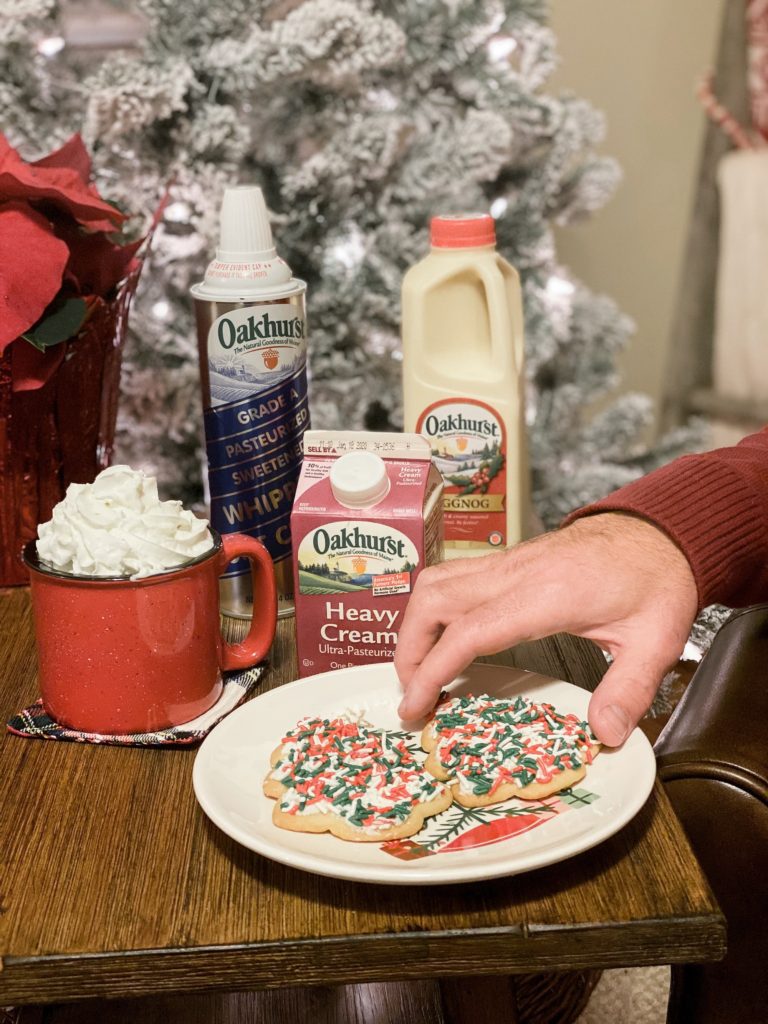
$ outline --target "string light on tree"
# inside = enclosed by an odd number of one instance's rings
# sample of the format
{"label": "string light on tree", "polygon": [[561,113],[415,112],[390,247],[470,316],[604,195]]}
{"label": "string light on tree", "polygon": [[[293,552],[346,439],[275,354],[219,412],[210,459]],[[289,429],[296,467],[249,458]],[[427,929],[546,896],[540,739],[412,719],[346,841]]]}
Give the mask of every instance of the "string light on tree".
{"label": "string light on tree", "polygon": [[511,36],[501,36],[496,36],[489,40],[487,48],[490,60],[495,63],[501,63],[508,62],[511,56],[517,48],[517,41]]}

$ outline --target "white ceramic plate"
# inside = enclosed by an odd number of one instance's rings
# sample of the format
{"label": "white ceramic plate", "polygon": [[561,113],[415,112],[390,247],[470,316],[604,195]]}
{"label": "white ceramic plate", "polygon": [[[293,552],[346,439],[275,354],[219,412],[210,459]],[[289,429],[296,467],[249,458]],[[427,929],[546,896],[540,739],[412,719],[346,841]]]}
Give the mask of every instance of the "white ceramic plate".
{"label": "white ceramic plate", "polygon": [[[421,832],[409,840],[386,844],[346,842],[328,834],[312,835],[281,830],[271,823],[274,801],[263,795],[262,784],[273,749],[299,718],[309,715],[332,717],[347,712],[387,729],[404,729],[395,711],[402,695],[391,662],[333,671],[286,684],[250,700],[219,723],[204,741],[194,762],[193,783],[198,802],[212,821],[234,840],[266,857],[313,873],[353,880],[391,884],[437,884],[474,881],[517,873],[560,861],[588,849],[614,834],[640,810],[653,786],[656,764],[650,743],[637,729],[620,749],[601,752],[576,788],[542,802],[511,800],[495,807],[470,810],[455,806],[428,820]],[[510,668],[475,664],[447,688],[454,693],[520,694],[586,718],[589,692],[568,683]]]}

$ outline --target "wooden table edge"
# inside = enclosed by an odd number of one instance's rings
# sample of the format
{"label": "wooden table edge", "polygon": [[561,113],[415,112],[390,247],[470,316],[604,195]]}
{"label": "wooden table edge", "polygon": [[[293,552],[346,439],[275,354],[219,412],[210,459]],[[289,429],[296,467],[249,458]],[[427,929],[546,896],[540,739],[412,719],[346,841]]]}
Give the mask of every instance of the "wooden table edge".
{"label": "wooden table edge", "polygon": [[646,931],[659,926],[655,919],[634,922],[626,927],[619,942],[615,930],[603,925],[573,927],[572,948],[567,955],[547,953],[547,927],[527,928],[521,925],[483,929],[484,941],[479,949],[477,929],[370,935],[189,948],[137,950],[128,952],[0,958],[0,1003],[19,1004],[61,1002],[103,997],[122,997],[222,990],[247,990],[485,974],[490,975],[707,962],[721,959],[725,954],[725,920],[719,913],[663,922],[668,933],[665,943],[649,952]]}

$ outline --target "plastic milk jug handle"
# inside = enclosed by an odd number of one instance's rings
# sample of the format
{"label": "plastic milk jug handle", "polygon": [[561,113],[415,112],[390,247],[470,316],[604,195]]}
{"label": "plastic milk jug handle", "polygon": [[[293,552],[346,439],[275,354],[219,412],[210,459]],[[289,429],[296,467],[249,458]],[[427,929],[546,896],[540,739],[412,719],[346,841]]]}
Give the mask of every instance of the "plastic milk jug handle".
{"label": "plastic milk jug handle", "polygon": [[222,640],[220,659],[220,668],[224,671],[248,668],[262,660],[268,653],[275,635],[277,616],[277,592],[273,562],[267,550],[261,542],[245,534],[222,535],[222,548],[219,554],[219,575],[223,573],[231,561],[244,556],[250,560],[253,592],[253,615],[248,635],[239,643],[229,643]]}
{"label": "plastic milk jug handle", "polygon": [[[522,302],[520,296],[520,280],[518,271],[508,264],[508,272],[513,276],[517,294],[514,302],[507,301],[507,308],[509,312],[511,329],[513,333],[514,343],[515,369],[517,374],[521,374],[525,360],[525,332]],[[505,275],[505,292],[507,292],[509,284]]]}
{"label": "plastic milk jug handle", "polygon": [[[520,372],[523,362],[521,325],[515,322],[516,318],[510,307],[505,277],[501,268],[484,262],[479,268],[479,274],[484,287],[489,315],[489,327],[491,335],[491,352],[494,363],[501,374],[506,370],[509,362],[513,364],[511,368],[516,375]],[[511,351],[506,341],[511,337],[515,347]]]}

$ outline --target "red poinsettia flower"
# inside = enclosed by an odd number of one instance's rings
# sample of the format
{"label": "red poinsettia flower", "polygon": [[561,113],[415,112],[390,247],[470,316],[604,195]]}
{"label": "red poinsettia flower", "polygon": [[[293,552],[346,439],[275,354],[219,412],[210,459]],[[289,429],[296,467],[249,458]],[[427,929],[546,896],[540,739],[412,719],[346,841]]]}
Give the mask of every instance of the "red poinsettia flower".
{"label": "red poinsettia flower", "polygon": [[9,143],[4,135],[0,134],[0,197],[44,201],[69,214],[81,224],[94,231],[115,231],[126,218],[119,210],[102,199],[93,185],[89,183],[91,168],[90,158],[79,134],[75,134],[59,149],[35,162],[27,163]]}
{"label": "red poinsettia flower", "polygon": [[32,163],[26,162],[0,132],[0,355],[10,346],[14,390],[28,390],[42,386],[62,361],[67,341],[75,337],[97,302],[111,298],[118,284],[133,270],[143,238],[123,245],[110,236],[121,228],[127,216],[103,199],[90,181],[91,161],[80,135],[75,135],[56,151]]}
{"label": "red poinsettia flower", "polygon": [[69,254],[66,244],[55,236],[47,219],[24,201],[14,200],[0,204],[0,351],[35,323],[60,289]]}

